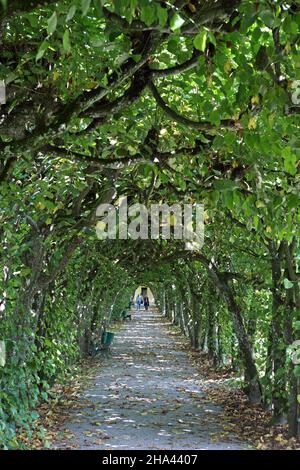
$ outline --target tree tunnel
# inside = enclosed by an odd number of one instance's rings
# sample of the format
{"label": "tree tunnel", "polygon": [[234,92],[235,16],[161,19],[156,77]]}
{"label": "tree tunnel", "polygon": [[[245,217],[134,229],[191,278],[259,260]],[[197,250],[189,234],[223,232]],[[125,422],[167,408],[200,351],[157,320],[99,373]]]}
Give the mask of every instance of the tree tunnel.
{"label": "tree tunnel", "polygon": [[[50,387],[61,380],[70,368],[88,354],[90,338],[97,333],[103,321],[116,322],[131,297],[146,288],[157,308],[189,338],[192,349],[206,352],[213,368],[232,367],[251,404],[261,404],[272,411],[274,422],[288,421],[290,437],[299,435],[299,363],[297,359],[300,318],[299,269],[299,79],[299,38],[297,34],[300,18],[298,2],[261,2],[228,0],[180,2],[104,1],[0,1],[0,80],[1,96],[0,119],[0,267],[0,446],[18,447],[16,428],[33,424],[37,403],[46,398]],[[130,207],[138,203],[148,208],[155,204],[203,205],[204,243],[202,249],[187,249],[186,243],[172,232],[170,238],[130,237],[99,238],[98,206],[105,203],[116,209],[118,198],[125,196]]]}

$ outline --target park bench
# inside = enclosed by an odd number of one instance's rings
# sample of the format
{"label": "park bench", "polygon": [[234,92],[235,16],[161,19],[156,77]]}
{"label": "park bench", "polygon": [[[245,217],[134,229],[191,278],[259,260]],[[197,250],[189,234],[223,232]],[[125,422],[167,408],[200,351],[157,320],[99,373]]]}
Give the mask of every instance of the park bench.
{"label": "park bench", "polygon": [[114,333],[107,330],[108,325],[107,320],[103,320],[101,325],[100,334],[99,333],[100,338],[98,337],[100,339],[92,339],[90,346],[90,354],[93,358],[95,356],[100,352],[109,350],[114,338]]}
{"label": "park bench", "polygon": [[90,354],[93,358],[94,357],[100,352],[109,350],[114,338],[114,333],[106,331],[102,333],[101,340],[99,341],[92,341],[91,343],[90,350]]}

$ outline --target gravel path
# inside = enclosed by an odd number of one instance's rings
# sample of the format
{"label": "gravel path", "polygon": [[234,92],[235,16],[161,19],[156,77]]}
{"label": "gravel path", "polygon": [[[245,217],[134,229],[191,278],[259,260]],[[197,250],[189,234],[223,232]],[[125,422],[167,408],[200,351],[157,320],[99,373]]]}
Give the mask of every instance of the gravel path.
{"label": "gravel path", "polygon": [[188,450],[203,449],[244,449],[250,447],[224,430],[226,423],[222,421],[219,407],[211,403],[205,403],[197,398],[206,396],[201,390],[201,378],[190,362],[187,354],[182,348],[177,336],[170,334],[170,326],[156,310],[133,315],[133,320],[124,324],[124,328],[118,334],[110,354],[101,356],[99,371],[89,389],[85,391],[76,408],[70,411],[70,415],[62,430],[58,435],[55,448],[100,449],[143,449],[147,450],[156,449]]}

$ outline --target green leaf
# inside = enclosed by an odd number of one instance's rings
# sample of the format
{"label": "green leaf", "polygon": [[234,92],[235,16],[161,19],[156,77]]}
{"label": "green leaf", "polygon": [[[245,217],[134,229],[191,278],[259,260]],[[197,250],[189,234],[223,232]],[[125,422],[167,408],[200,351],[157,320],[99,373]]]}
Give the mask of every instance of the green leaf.
{"label": "green leaf", "polygon": [[8,9],[7,8],[7,0],[1,0],[1,3],[4,10]]}
{"label": "green leaf", "polygon": [[285,278],[284,279],[284,285],[285,289],[291,289],[293,286],[293,284],[289,279]]}
{"label": "green leaf", "polygon": [[217,127],[220,123],[220,112],[217,110],[212,110],[209,115],[209,119],[211,123],[216,125]]}
{"label": "green leaf", "polygon": [[180,28],[185,22],[185,20],[177,13],[175,13],[172,17],[170,21],[170,27],[172,31],[176,31],[176,30],[180,29]]}
{"label": "green leaf", "polygon": [[166,25],[168,17],[168,14],[167,9],[163,8],[160,6],[158,6],[157,9],[157,16],[159,21],[159,25],[162,27],[164,27]]}
{"label": "green leaf", "polygon": [[207,33],[207,42],[209,42],[216,46],[217,45],[216,40],[216,39],[213,32],[209,31]]}
{"label": "green leaf", "polygon": [[298,32],[298,26],[297,22],[293,21],[291,21],[290,26],[290,30],[291,34],[296,35]]}
{"label": "green leaf", "polygon": [[170,38],[167,44],[167,48],[169,52],[173,53],[171,54],[176,54],[176,53],[178,49],[179,41],[178,39],[180,38]]}
{"label": "green leaf", "polygon": [[262,20],[267,27],[272,28],[274,25],[274,21],[275,19],[273,14],[271,10],[263,10],[265,11],[261,11],[259,15]]}
{"label": "green leaf", "polygon": [[179,188],[181,191],[185,191],[186,187],[186,181],[181,178],[179,179],[177,179],[176,183]]}
{"label": "green leaf", "polygon": [[63,37],[63,48],[66,53],[70,52],[71,48],[70,40],[69,29],[65,30]]}
{"label": "green leaf", "polygon": [[207,34],[205,30],[203,30],[195,36],[193,43],[195,48],[203,52],[205,51],[207,39]]}
{"label": "green leaf", "polygon": [[44,203],[47,208],[52,211],[56,208],[55,202],[54,204],[52,201],[51,201],[47,199],[44,199]]}
{"label": "green leaf", "polygon": [[[94,0],[93,2],[96,13],[98,18],[103,18],[104,14],[103,13],[101,2],[98,0]],[[127,19],[129,22],[128,18]]]}
{"label": "green leaf", "polygon": [[136,63],[140,61],[142,56],[140,55],[142,54],[133,54],[131,57]]}
{"label": "green leaf", "polygon": [[92,0],[81,0],[81,4],[82,16],[85,16],[87,13],[90,7],[91,1]]}
{"label": "green leaf", "polygon": [[37,16],[30,14],[23,14],[23,17],[26,18],[32,27],[35,28],[39,27],[39,20]]}
{"label": "green leaf", "polygon": [[43,57],[45,52],[48,48],[50,46],[49,42],[45,40],[46,41],[43,41],[39,48],[35,58],[36,60],[37,61]]}
{"label": "green leaf", "polygon": [[297,158],[296,156],[292,151],[291,147],[287,147],[283,149],[281,153],[284,160],[284,167],[285,171],[291,174],[291,175],[295,175],[297,171],[296,165],[297,163]]}
{"label": "green leaf", "polygon": [[227,132],[224,137],[224,140],[226,144],[228,147],[232,147],[235,143],[237,140],[236,134],[235,134],[232,132]]}
{"label": "green leaf", "polygon": [[300,377],[300,367],[299,365],[295,365],[297,366],[294,368],[294,374],[296,377]]}
{"label": "green leaf", "polygon": [[142,174],[146,177],[147,177],[152,174],[153,170],[153,165],[149,163],[145,163],[140,165],[139,168],[140,169]]}
{"label": "green leaf", "polygon": [[74,16],[76,12],[77,8],[76,5],[72,5],[70,8],[66,17],[66,22],[70,21]]}
{"label": "green leaf", "polygon": [[233,191],[231,191],[225,190],[223,194],[224,198],[225,206],[231,210],[233,209]]}
{"label": "green leaf", "polygon": [[297,394],[297,400],[299,404],[300,402],[300,393],[298,396]]}
{"label": "green leaf", "polygon": [[56,29],[57,25],[57,14],[55,11],[50,18],[49,17],[48,22],[47,31],[49,35],[54,33]]}
{"label": "green leaf", "polygon": [[235,181],[222,179],[223,180],[216,180],[214,183],[214,187],[219,191],[232,191],[240,187],[239,186]]}
{"label": "green leaf", "polygon": [[256,215],[254,215],[253,220],[253,226],[255,229],[256,230],[257,230],[259,222],[259,217]]}
{"label": "green leaf", "polygon": [[141,20],[148,26],[150,26],[155,20],[155,9],[153,5],[146,5],[148,6],[143,6],[141,9]]}
{"label": "green leaf", "polygon": [[7,85],[12,82],[19,77],[18,76],[16,73],[12,72],[9,72],[5,79],[6,86]]}
{"label": "green leaf", "polygon": [[293,326],[295,329],[296,330],[300,330],[300,321],[295,321]]}

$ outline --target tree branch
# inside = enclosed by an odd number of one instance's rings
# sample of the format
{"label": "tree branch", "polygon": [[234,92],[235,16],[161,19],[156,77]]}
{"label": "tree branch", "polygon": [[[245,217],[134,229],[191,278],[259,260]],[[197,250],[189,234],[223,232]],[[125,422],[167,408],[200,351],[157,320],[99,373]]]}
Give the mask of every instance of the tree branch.
{"label": "tree branch", "polygon": [[208,2],[194,15],[190,15],[191,22],[193,23],[192,26],[188,24],[182,27],[182,33],[186,33],[195,31],[199,26],[214,22],[224,16],[230,16],[239,5],[241,2],[241,0],[219,0],[214,2]]}
{"label": "tree branch", "polygon": [[195,50],[194,50],[191,58],[185,62],[166,69],[151,69],[151,73],[150,77],[153,78],[163,78],[190,70],[196,66],[198,62],[198,58],[204,53],[199,51]]}
{"label": "tree branch", "polygon": [[202,121],[200,122],[192,120],[180,115],[175,111],[168,106],[162,98],[153,82],[150,82],[148,85],[157,103],[165,113],[169,116],[175,121],[186,126],[199,130],[204,131],[212,131],[217,132],[218,129],[223,128],[236,129],[234,121],[230,120],[221,120],[220,126],[216,127],[216,126],[207,121]]}
{"label": "tree branch", "polygon": [[106,168],[105,167],[118,169],[121,168],[126,167],[137,162],[148,162],[140,153],[132,156],[127,156],[115,159],[109,159],[105,158],[97,157],[90,155],[82,154],[82,153],[59,147],[49,145],[42,148],[41,151],[43,153],[48,153],[61,158],[71,159],[79,163],[85,163],[89,164],[92,163],[100,167]]}

